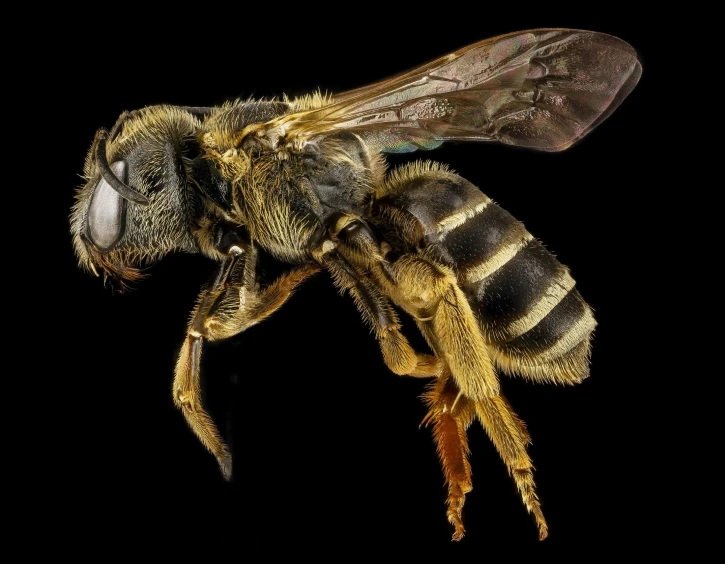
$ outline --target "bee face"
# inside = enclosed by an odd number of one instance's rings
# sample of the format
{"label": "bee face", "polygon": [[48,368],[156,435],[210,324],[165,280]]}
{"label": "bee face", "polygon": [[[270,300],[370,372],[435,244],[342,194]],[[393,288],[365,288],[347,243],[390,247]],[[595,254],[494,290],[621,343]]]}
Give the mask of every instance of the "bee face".
{"label": "bee face", "polygon": [[[198,252],[198,245],[192,233],[194,222],[202,206],[192,184],[192,171],[198,151],[196,136],[199,120],[181,109],[157,106],[144,109],[124,121],[117,134],[106,142],[97,137],[86,158],[85,174],[86,182],[76,193],[76,202],[71,215],[71,227],[75,250],[82,266],[97,273],[100,269],[106,275],[119,282],[134,280],[139,277],[139,268],[152,263],[171,251]],[[116,189],[102,172],[98,156],[100,142],[112,175],[147,203],[131,201]]]}

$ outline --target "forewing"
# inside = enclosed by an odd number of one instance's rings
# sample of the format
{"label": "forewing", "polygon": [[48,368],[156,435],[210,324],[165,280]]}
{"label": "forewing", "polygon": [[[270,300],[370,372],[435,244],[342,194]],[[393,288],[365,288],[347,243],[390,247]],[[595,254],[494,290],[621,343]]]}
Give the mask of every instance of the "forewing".
{"label": "forewing", "polygon": [[299,114],[288,123],[288,135],[309,138],[338,129],[354,131],[370,145],[384,152],[405,152],[436,147],[446,140],[492,141],[547,151],[561,151],[583,137],[610,114],[633,89],[640,77],[641,67],[633,48],[622,40],[606,34],[569,29],[541,29],[508,34],[479,42],[411,71],[372,85],[335,96],[333,103],[317,110]]}

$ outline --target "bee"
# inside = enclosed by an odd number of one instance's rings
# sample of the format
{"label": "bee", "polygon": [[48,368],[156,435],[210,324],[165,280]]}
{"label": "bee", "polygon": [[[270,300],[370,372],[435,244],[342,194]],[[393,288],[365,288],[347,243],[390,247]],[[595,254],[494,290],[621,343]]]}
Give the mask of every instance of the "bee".
{"label": "bee", "polygon": [[[509,471],[542,539],[547,538],[548,528],[535,487],[532,462],[526,450],[531,436],[500,391],[500,373],[541,383],[576,384],[588,377],[591,341],[596,322],[568,270],[523,225],[470,182],[437,162],[417,160],[388,171],[385,154],[431,150],[448,141],[486,141],[550,152],[566,150],[608,117],[637,85],[642,67],[632,46],[604,33],[566,29],[534,29],[483,40],[415,69],[371,85],[332,96],[315,93],[304,97],[231,101],[216,107],[151,106],[122,114],[110,131],[99,129],[86,158],[84,179],[71,212],[70,226],[79,266],[122,287],[143,277],[143,270],[172,252],[198,253],[218,262],[218,272],[202,290],[193,309],[175,368],[172,390],[174,402],[200,441],[216,458],[226,480],[232,477],[232,454],[202,403],[200,365],[204,343],[231,338],[268,317],[284,304],[303,281],[325,270],[340,290],[351,295],[365,323],[372,329],[387,367],[397,375],[428,379],[424,424],[431,427],[447,488],[447,515],[456,541],[464,537],[463,506],[472,485],[466,430],[476,419],[485,429]],[[431,350],[415,351],[401,330],[401,313],[413,319]],[[259,264],[266,255],[286,266],[276,280],[262,281]]]}

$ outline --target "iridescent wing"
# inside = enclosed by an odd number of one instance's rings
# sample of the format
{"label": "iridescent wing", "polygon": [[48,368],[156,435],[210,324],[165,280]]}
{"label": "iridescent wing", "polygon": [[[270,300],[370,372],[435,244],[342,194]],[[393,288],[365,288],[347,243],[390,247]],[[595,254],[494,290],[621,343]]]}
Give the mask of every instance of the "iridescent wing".
{"label": "iridescent wing", "polygon": [[632,47],[618,38],[602,33],[564,29],[538,29],[503,35],[474,44],[418,68],[372,85],[333,96],[333,103],[318,109],[286,116],[284,129],[287,139],[306,140],[336,130],[350,130],[361,136],[368,145],[385,152],[405,152],[433,148],[448,140],[492,141],[546,151],[564,151],[609,116],[636,85],[641,74],[641,66]]}

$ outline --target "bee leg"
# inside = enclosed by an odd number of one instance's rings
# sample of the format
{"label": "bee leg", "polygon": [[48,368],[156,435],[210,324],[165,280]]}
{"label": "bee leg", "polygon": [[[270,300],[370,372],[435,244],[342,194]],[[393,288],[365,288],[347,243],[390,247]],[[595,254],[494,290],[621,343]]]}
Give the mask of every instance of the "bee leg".
{"label": "bee leg", "polygon": [[428,378],[439,376],[442,370],[442,364],[435,356],[415,352],[401,331],[398,316],[388,300],[380,292],[375,285],[355,270],[341,255],[334,251],[325,254],[319,258],[320,262],[331,274],[335,283],[339,288],[349,291],[364,319],[373,329],[380,346],[385,364],[394,374]]}
{"label": "bee leg", "polygon": [[187,422],[204,446],[216,457],[225,479],[231,479],[232,464],[231,455],[212,419],[202,407],[200,381],[200,365],[203,341],[206,334],[205,324],[212,306],[224,288],[224,285],[238,257],[233,257],[222,264],[219,275],[211,287],[202,291],[195,308],[176,365],[173,386],[173,397],[175,405],[180,408]]}
{"label": "bee leg", "polygon": [[513,411],[503,396],[499,395],[494,397],[480,399],[475,402],[475,410],[479,420],[485,429],[507,467],[515,482],[528,512],[533,514],[539,530],[539,539],[544,540],[548,535],[548,527],[543,514],[535,487],[532,462],[526,450],[526,446],[531,442],[530,437],[523,422]]}
{"label": "bee leg", "polygon": [[320,269],[316,264],[305,265],[282,276],[263,290],[259,290],[254,280],[254,263],[256,256],[252,248],[245,255],[243,277],[238,276],[241,257],[231,257],[224,262],[216,279],[210,287],[201,293],[191,319],[176,366],[173,388],[174,403],[180,408],[187,422],[204,446],[216,457],[225,479],[230,480],[232,473],[232,460],[231,455],[214,422],[202,406],[200,382],[200,363],[204,339],[212,341],[224,339],[239,333],[267,317],[284,303],[297,285]]}
{"label": "bee leg", "polygon": [[439,357],[445,359],[456,385],[463,393],[455,407],[465,400],[475,405],[475,412],[513,477],[526,507],[535,517],[539,530],[539,539],[547,538],[548,530],[535,489],[532,463],[526,451],[530,439],[523,423],[513,412],[499,392],[498,378],[490,359],[475,317],[452,272],[445,267],[423,257],[411,255],[404,255],[387,267],[392,276],[386,278],[379,269],[376,279],[386,286],[387,293],[416,318],[418,325]]}
{"label": "bee leg", "polygon": [[474,400],[497,395],[499,390],[499,382],[476,319],[466,298],[456,281],[455,275],[450,269],[421,256],[407,254],[401,256],[394,262],[376,265],[374,275],[386,294],[391,296],[393,300],[415,318],[418,326],[436,353],[449,367],[456,384],[466,397]]}
{"label": "bee leg", "polygon": [[[419,327],[435,352],[445,362],[446,370],[426,397],[431,408],[424,422],[433,422],[435,438],[449,488],[448,517],[456,529],[453,538],[459,541],[464,532],[461,516],[465,495],[471,489],[470,466],[467,460],[468,449],[465,431],[476,413],[513,477],[528,511],[534,514],[539,530],[539,539],[545,539],[548,532],[533,481],[533,467],[526,451],[530,439],[523,423],[513,412],[499,393],[499,381],[474,314],[453,273],[449,268],[423,256],[406,254],[391,262],[378,259],[370,262],[373,278],[388,296],[415,318]],[[359,275],[336,251],[323,255],[323,263],[333,274],[338,285],[349,288],[360,308],[377,333],[389,323],[398,323],[391,306],[369,279]],[[351,242],[364,249],[363,230],[359,230],[340,244],[342,253]],[[374,248],[365,253],[369,258],[375,255]],[[382,346],[386,339],[379,337]]]}
{"label": "bee leg", "polygon": [[201,335],[189,333],[185,339],[176,366],[173,387],[173,397],[175,405],[182,410],[185,419],[193,431],[205,447],[214,455],[218,462],[225,479],[231,479],[232,463],[231,455],[218,430],[212,419],[204,409],[201,402],[200,377],[199,370],[203,339]]}
{"label": "bee leg", "polygon": [[456,528],[451,540],[460,541],[464,535],[465,531],[462,518],[462,511],[467,493],[472,490],[471,469],[468,459],[469,451],[466,431],[475,416],[475,409],[473,403],[459,392],[448,371],[438,378],[424,395],[429,411],[421,425],[433,425],[433,434],[448,489],[447,506],[447,519]]}

